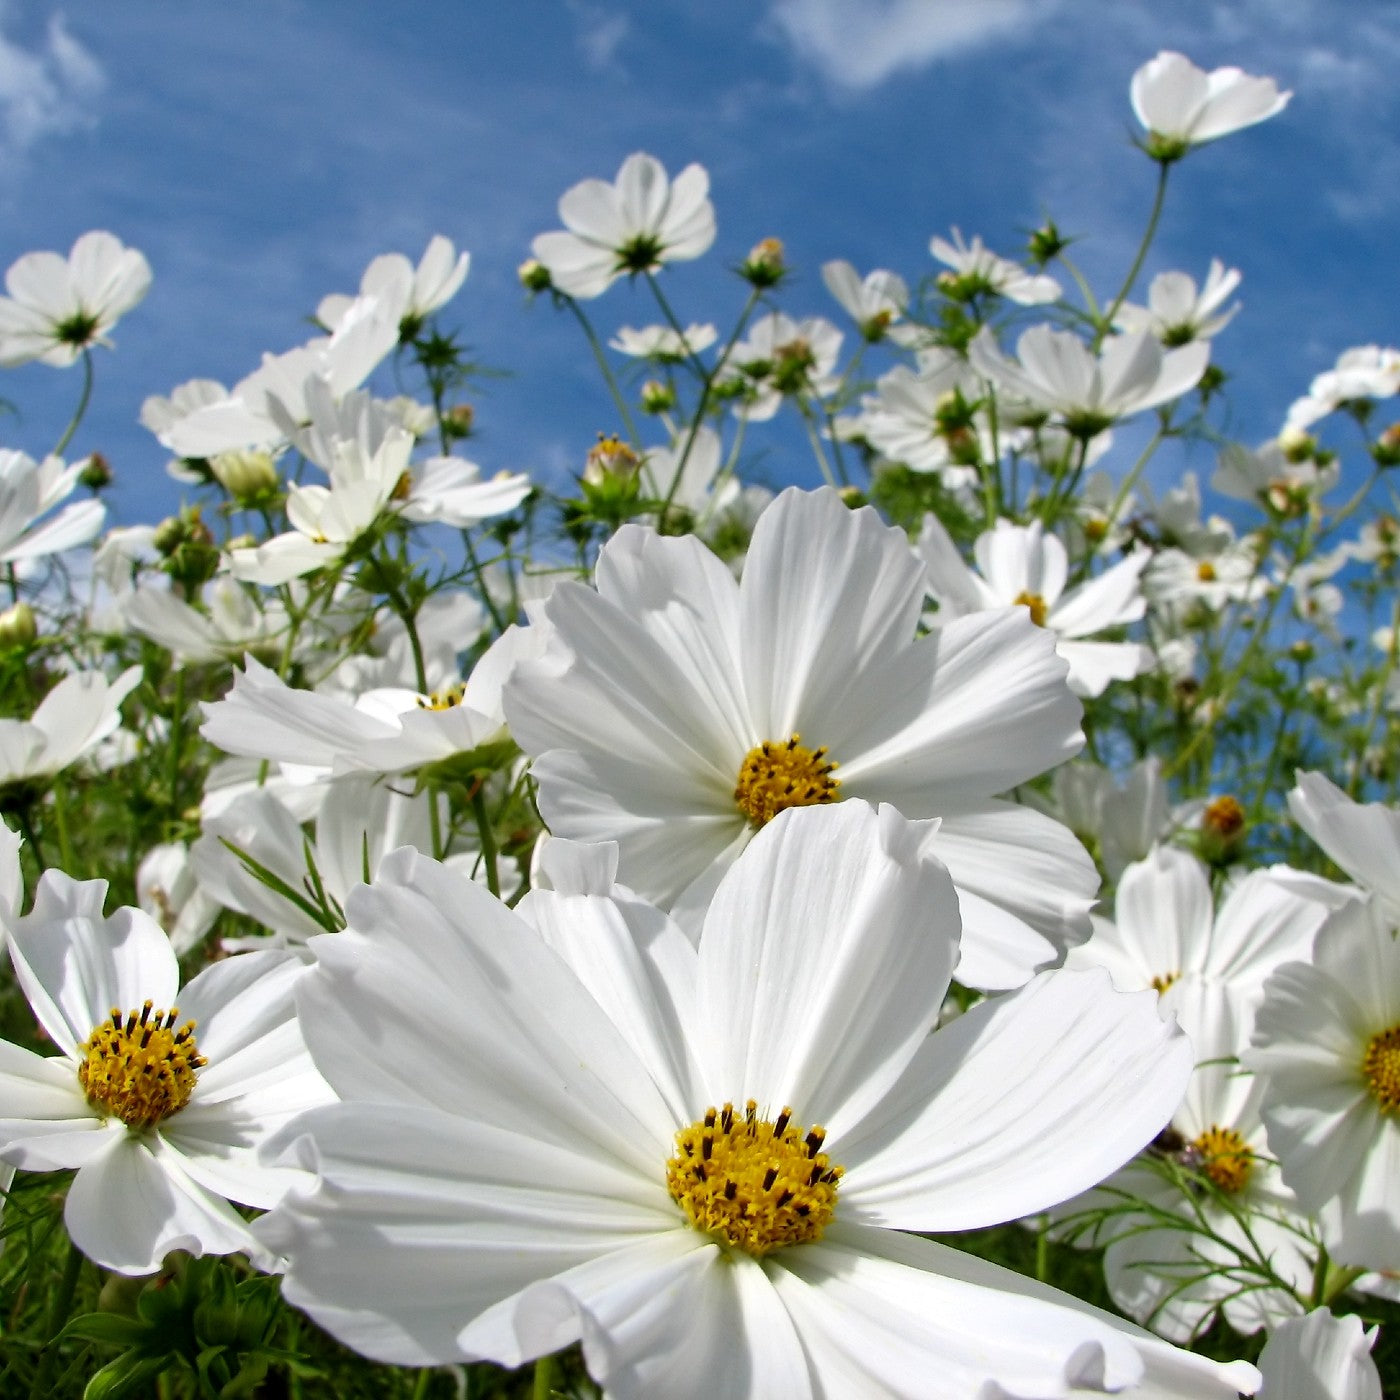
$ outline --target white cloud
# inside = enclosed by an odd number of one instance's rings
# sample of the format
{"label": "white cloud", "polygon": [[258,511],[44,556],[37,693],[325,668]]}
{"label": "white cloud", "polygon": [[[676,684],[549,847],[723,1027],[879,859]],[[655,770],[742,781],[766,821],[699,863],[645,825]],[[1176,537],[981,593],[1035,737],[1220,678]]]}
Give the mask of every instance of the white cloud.
{"label": "white cloud", "polygon": [[95,101],[105,86],[105,74],[95,57],[68,32],[61,15],[51,18],[42,45],[29,49],[0,32],[0,147],[9,155],[23,153],[43,137],[89,127],[95,122]]}
{"label": "white cloud", "polygon": [[618,49],[630,32],[630,22],[624,14],[610,11],[582,0],[568,0],[568,6],[575,16],[577,27],[577,43],[590,69],[601,72],[614,66]]}
{"label": "white cloud", "polygon": [[855,90],[872,88],[899,71],[924,68],[938,58],[968,50],[1041,21],[1057,8],[1056,0],[774,0],[773,19],[799,56],[819,68],[833,83]]}

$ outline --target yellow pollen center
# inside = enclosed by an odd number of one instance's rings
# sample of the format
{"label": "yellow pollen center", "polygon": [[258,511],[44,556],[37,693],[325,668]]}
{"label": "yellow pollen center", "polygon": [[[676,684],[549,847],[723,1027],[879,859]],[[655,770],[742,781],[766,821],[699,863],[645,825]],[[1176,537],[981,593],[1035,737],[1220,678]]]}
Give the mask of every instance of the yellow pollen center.
{"label": "yellow pollen center", "polygon": [[1374,1035],[1368,1043],[1362,1060],[1361,1069],[1368,1090],[1379,1106],[1382,1113],[1390,1114],[1400,1111],[1400,1024]]}
{"label": "yellow pollen center", "polygon": [[1245,814],[1238,800],[1228,794],[1209,801],[1203,813],[1203,824],[1210,830],[1227,839],[1237,836],[1245,825]]}
{"label": "yellow pollen center", "polygon": [[775,1120],[759,1119],[756,1102],[750,1099],[741,1115],[727,1102],[721,1111],[710,1107],[702,1119],[676,1133],[676,1154],[667,1161],[667,1189],[695,1228],[720,1243],[760,1258],[776,1249],[818,1239],[833,1216],[842,1166],[833,1166],[821,1148],[825,1134],[820,1126],[806,1131],[791,1120],[791,1109],[784,1107]]}
{"label": "yellow pollen center", "polygon": [[1160,994],[1164,993],[1180,978],[1180,972],[1173,972],[1158,975],[1151,977],[1150,986]]}
{"label": "yellow pollen center", "polygon": [[1220,1190],[1228,1194],[1238,1194],[1248,1184],[1253,1168],[1253,1155],[1242,1136],[1233,1129],[1211,1126],[1191,1144],[1200,1157],[1200,1169]]}
{"label": "yellow pollen center", "polygon": [[79,1049],[85,1053],[77,1075],[90,1104],[105,1116],[116,1116],[131,1128],[141,1131],[169,1117],[187,1105],[195,1086],[198,1071],[206,1062],[197,1050],[192,1019],[177,1030],[178,1009],[156,1010],[148,999],[141,1010],[124,1014],[114,1007],[109,1020],[98,1025]]}
{"label": "yellow pollen center", "polygon": [[809,749],[800,743],[800,735],[795,733],[785,742],[765,741],[748,752],[740,768],[734,794],[736,804],[755,828],[760,828],[780,812],[792,807],[823,804],[839,800],[839,779],[831,776],[838,764],[825,761],[827,748]]}
{"label": "yellow pollen center", "polygon": [[1031,621],[1037,626],[1044,627],[1048,610],[1046,602],[1041,595],[1022,590],[1013,601],[1018,605],[1025,605],[1029,610]]}
{"label": "yellow pollen center", "polygon": [[460,705],[464,694],[464,684],[459,682],[440,691],[433,692],[418,698],[416,704],[419,709],[433,711],[445,711]]}
{"label": "yellow pollen center", "polygon": [[1211,582],[1216,581],[1217,575],[1214,565],[1209,560],[1203,560],[1197,565],[1197,579],[1202,582]]}

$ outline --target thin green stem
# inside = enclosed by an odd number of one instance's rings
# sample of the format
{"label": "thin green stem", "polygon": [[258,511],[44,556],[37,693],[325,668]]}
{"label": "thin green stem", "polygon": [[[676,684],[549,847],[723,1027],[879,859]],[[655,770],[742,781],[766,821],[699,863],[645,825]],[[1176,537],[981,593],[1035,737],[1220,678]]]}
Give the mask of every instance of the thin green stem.
{"label": "thin green stem", "polygon": [[77,1247],[71,1243],[59,1284],[52,1298],[47,1324],[48,1344],[43,1348],[30,1393],[30,1400],[48,1400],[50,1392],[50,1379],[58,1357],[58,1349],[53,1343],[66,1324],[71,1309],[84,1259]]}
{"label": "thin green stem", "polygon": [[94,382],[94,372],[90,349],[84,348],[82,352],[82,358],[84,373],[83,384],[78,403],[73,416],[64,432],[53,449],[52,455],[61,456],[76,432],[89,406]]}
{"label": "thin green stem", "polygon": [[551,1354],[538,1358],[535,1363],[532,1390],[532,1400],[551,1400],[555,1393],[556,1382],[559,1378],[559,1369],[557,1357]]}
{"label": "thin green stem", "polygon": [[1114,319],[1137,279],[1157,230],[1164,204],[1170,166],[1169,162],[1159,162],[1159,174],[1153,203],[1147,225],[1133,262],[1117,295],[1101,319],[1099,333],[1096,339],[1095,350],[1112,328]]}
{"label": "thin green stem", "polygon": [[637,429],[623,394],[605,354],[601,343],[589,320],[574,298],[564,293],[555,291],[557,299],[569,308],[582,328],[633,447],[640,451],[641,443]]}
{"label": "thin green stem", "polygon": [[483,784],[478,782],[471,793],[471,804],[478,831],[488,890],[499,899],[500,895],[498,864],[498,851],[495,835],[485,801]]}

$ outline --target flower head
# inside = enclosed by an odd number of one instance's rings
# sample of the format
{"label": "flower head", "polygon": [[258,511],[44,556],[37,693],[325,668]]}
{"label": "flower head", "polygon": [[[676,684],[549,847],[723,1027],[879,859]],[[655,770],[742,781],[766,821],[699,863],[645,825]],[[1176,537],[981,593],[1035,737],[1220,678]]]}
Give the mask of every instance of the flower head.
{"label": "flower head", "polygon": [[1190,148],[1260,122],[1282,111],[1292,93],[1280,92],[1274,78],[1254,77],[1235,67],[1222,67],[1206,73],[1179,52],[1163,51],[1134,73],[1131,85],[1131,101],[1138,120],[1147,132],[1147,153],[1164,162],[1180,158]]}

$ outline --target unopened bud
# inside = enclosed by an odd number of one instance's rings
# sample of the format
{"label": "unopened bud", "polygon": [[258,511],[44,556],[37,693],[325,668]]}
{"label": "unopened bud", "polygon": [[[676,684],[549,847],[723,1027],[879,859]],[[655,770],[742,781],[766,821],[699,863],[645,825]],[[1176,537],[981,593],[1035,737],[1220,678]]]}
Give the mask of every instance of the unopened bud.
{"label": "unopened bud", "polygon": [[280,484],[278,474],[271,455],[260,451],[236,451],[217,455],[209,461],[215,479],[239,503],[264,501],[276,494]]}
{"label": "unopened bud", "polygon": [[1299,428],[1291,427],[1283,430],[1279,435],[1277,441],[1280,450],[1287,461],[1294,464],[1298,464],[1313,458],[1317,448],[1317,441],[1314,436]]}
{"label": "unopened bud", "polygon": [[446,436],[453,439],[467,438],[473,430],[475,415],[474,405],[463,402],[454,405],[443,414],[442,425]]}
{"label": "unopened bud", "polygon": [[541,292],[550,289],[552,281],[549,271],[539,260],[531,258],[520,264],[518,270],[518,278],[524,288],[533,293]]}
{"label": "unopened bud", "polygon": [[1228,794],[1208,801],[1202,815],[1199,837],[1201,857],[1211,864],[1223,864],[1232,859],[1242,841],[1246,828],[1245,814],[1238,800]]}
{"label": "unopened bud", "polygon": [[1384,430],[1380,435],[1373,448],[1373,458],[1380,467],[1392,467],[1400,465],[1400,423],[1396,423]]}
{"label": "unopened bud", "polygon": [[651,414],[659,414],[667,412],[675,406],[676,398],[674,390],[667,383],[652,379],[643,383],[640,393],[641,404],[644,411]]}
{"label": "unopened bud", "polygon": [[776,285],[787,272],[784,246],[780,239],[770,237],[760,240],[750,251],[747,257],[738,269],[740,275],[756,288],[768,288]]}
{"label": "unopened bud", "polygon": [[1053,220],[1048,220],[1041,227],[1033,231],[1028,241],[1027,249],[1030,260],[1038,266],[1045,266],[1068,247],[1070,240],[1060,233]]}
{"label": "unopened bud", "polygon": [[91,454],[78,476],[80,484],[95,492],[110,485],[114,478],[110,464],[103,454],[95,452]]}
{"label": "unopened bud", "polygon": [[32,609],[28,603],[21,601],[0,613],[0,651],[27,651],[33,644],[37,636],[37,625]]}

